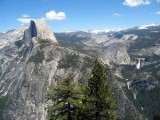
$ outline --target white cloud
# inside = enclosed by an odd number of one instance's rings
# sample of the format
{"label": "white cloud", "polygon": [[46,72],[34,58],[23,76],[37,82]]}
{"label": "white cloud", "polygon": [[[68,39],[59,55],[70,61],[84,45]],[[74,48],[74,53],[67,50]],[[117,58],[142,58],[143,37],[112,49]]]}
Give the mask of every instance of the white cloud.
{"label": "white cloud", "polygon": [[114,13],[112,16],[120,17],[123,16],[119,13]]}
{"label": "white cloud", "polygon": [[154,14],[160,15],[160,11],[159,11]]}
{"label": "white cloud", "polygon": [[[53,10],[50,11],[45,14],[45,17],[43,17],[40,19],[47,20],[62,20],[66,19],[66,16],[64,12],[59,12],[57,13]],[[29,17],[29,15],[25,14],[24,14],[23,13],[22,17],[17,19],[20,23],[21,22],[22,25],[30,23],[31,20],[35,20]]]}
{"label": "white cloud", "polygon": [[27,18],[18,18],[17,20],[21,22],[22,24],[26,24],[31,23],[29,22],[33,19]]}
{"label": "white cloud", "polygon": [[[123,3],[123,5],[131,7],[133,7],[141,5],[147,5],[151,3],[150,0],[125,0]],[[160,1],[160,0],[157,0],[159,1]]]}
{"label": "white cloud", "polygon": [[64,12],[59,12],[57,13],[53,10],[50,11],[46,13],[44,18],[41,19],[48,20],[62,20],[66,19],[66,16]]}
{"label": "white cloud", "polygon": [[23,14],[22,17],[25,18],[29,18],[29,15],[25,14]]}
{"label": "white cloud", "polygon": [[158,3],[160,3],[160,0],[157,0]]}

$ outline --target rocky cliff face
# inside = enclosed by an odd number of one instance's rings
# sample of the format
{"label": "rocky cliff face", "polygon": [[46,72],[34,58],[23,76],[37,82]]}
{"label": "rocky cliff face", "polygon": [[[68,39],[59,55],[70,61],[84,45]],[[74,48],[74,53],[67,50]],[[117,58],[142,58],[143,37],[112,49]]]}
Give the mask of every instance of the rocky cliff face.
{"label": "rocky cliff face", "polygon": [[[54,35],[48,26],[44,21],[40,20],[35,20],[31,22],[29,27],[25,26],[8,32],[0,36],[0,41],[5,42],[1,45],[0,54],[0,114],[0,119],[9,120],[46,120],[46,109],[47,101],[45,97],[47,92],[48,85],[54,83],[59,80],[63,79],[68,73],[73,73],[75,81],[86,83],[88,77],[90,72],[93,65],[93,57],[98,56],[103,61],[104,67],[106,63],[110,63],[129,64],[133,65],[128,52],[128,43],[125,42],[129,40],[134,41],[134,37],[126,37],[122,36],[123,40],[111,42],[110,40],[98,42],[94,42],[98,45],[94,46],[85,46],[81,47],[85,39],[86,40],[90,41],[88,34],[86,39],[83,35],[83,42],[76,41],[77,39],[72,38],[74,45],[78,48],[79,52],[66,47],[62,47],[57,41]],[[129,118],[140,120],[144,119],[128,96],[128,91],[125,89],[126,85],[123,81],[115,78],[110,73],[114,74],[115,71],[109,70],[105,67],[106,68],[107,78],[112,85],[113,90],[117,100],[119,108],[116,112],[119,118],[119,119],[123,120]],[[122,78],[126,78],[121,72],[121,68],[116,68],[117,74],[121,74]],[[131,89],[136,90],[139,89],[131,86],[138,82],[129,84]],[[96,39],[100,35],[96,35],[92,38]],[[103,36],[102,39],[107,38]],[[80,39],[80,36],[77,37]]]}
{"label": "rocky cliff face", "polygon": [[4,34],[0,32],[0,36]]}
{"label": "rocky cliff face", "polygon": [[[75,81],[84,82],[86,80],[93,62],[92,63],[91,57],[81,54],[67,48],[58,45],[53,33],[48,27],[45,22],[40,20],[35,21],[31,21],[30,27],[23,27],[22,32],[17,32],[17,29],[10,32],[12,33],[17,33],[10,44],[3,45],[5,46],[1,50],[1,55],[0,62],[1,60],[0,71],[0,105],[2,104],[0,110],[2,114],[1,113],[0,119],[9,120],[13,119],[14,120],[46,120],[46,112],[45,108],[47,103],[46,96],[48,85],[62,79],[69,73],[73,73]],[[4,37],[9,41],[10,41],[10,37]],[[9,36],[9,31],[6,35]]]}
{"label": "rocky cliff face", "polygon": [[159,103],[160,95],[159,91],[160,85],[160,73],[159,75],[160,67],[159,69],[160,63],[160,25],[153,26],[137,27],[116,32],[95,34],[85,32],[85,31],[63,33],[59,34],[55,34],[60,44],[71,47],[76,50],[80,51],[91,56],[99,57],[104,63],[110,65],[116,78],[119,83],[118,84],[122,90],[124,94],[134,105],[138,111],[142,114],[148,119],[152,119],[154,114],[158,113],[160,110],[159,105],[160,107],[160,101]]}
{"label": "rocky cliff face", "polygon": [[111,44],[104,48],[102,49],[100,53],[101,53],[99,57],[100,57],[103,62],[104,60],[104,63],[109,64],[115,63],[122,64],[131,64],[130,56],[128,55],[127,48],[126,44],[122,42],[115,42]]}
{"label": "rocky cliff face", "polygon": [[18,40],[21,40],[23,38],[24,32],[28,27],[29,26],[22,26],[18,28],[17,29],[8,31],[8,32],[1,35],[0,38],[0,49],[2,49],[6,46],[9,45],[14,42]]}
{"label": "rocky cliff face", "polygon": [[47,24],[42,20],[35,20],[30,22],[30,27],[26,30],[24,35],[24,39],[28,46],[32,44],[36,44],[38,41],[38,40],[42,39],[40,40],[49,40],[50,42],[57,43],[57,41],[54,35],[54,34]]}

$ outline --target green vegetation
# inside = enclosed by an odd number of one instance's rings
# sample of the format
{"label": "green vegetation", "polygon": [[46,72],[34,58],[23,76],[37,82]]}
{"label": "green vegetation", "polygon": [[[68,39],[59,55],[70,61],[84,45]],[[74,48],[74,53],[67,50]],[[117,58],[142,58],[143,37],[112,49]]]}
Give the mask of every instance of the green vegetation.
{"label": "green vegetation", "polygon": [[44,51],[42,51],[38,50],[36,54],[33,56],[31,56],[30,60],[29,58],[29,62],[33,62],[37,64],[39,63],[43,63],[41,62],[43,61],[45,57],[44,56]]}
{"label": "green vegetation", "polygon": [[90,69],[88,68],[92,68],[94,64],[94,59],[87,56],[86,55],[83,59],[82,66],[80,66],[81,73],[83,74],[83,75],[79,81],[80,83],[87,84],[87,80],[86,76],[88,76],[89,72]]}
{"label": "green vegetation", "polygon": [[19,48],[23,45],[24,41],[22,40],[18,40],[20,41],[15,41],[15,43],[14,44]]}
{"label": "green vegetation", "polygon": [[49,62],[54,59],[54,55],[52,51],[49,51],[47,55],[46,62]]}
{"label": "green vegetation", "polygon": [[86,68],[91,68],[94,64],[94,60],[92,58],[85,56],[87,57],[84,57],[83,67],[82,65],[81,69],[82,73],[83,71],[86,72]]}
{"label": "green vegetation", "polygon": [[131,43],[131,45],[129,49],[129,52],[131,52],[135,50],[139,50],[144,48],[148,48],[152,46],[156,46],[155,45],[160,43],[159,39],[160,37],[159,33],[148,32],[142,31],[142,33],[138,33],[139,32],[141,31],[137,31],[137,32],[138,36],[140,34],[140,36],[143,36],[138,38],[134,41],[136,42]]}
{"label": "green vegetation", "polygon": [[42,49],[47,46],[51,45],[51,42],[48,40],[41,40],[39,41],[40,47],[40,49]]}
{"label": "green vegetation", "polygon": [[55,34],[55,36],[57,39],[59,44],[65,47],[69,47],[68,46],[72,49],[82,52],[86,52],[82,49],[84,45],[78,41],[86,40],[88,38],[80,37],[76,36],[78,35],[73,35],[69,36],[64,34]]}
{"label": "green vegetation", "polygon": [[144,111],[143,111],[146,116],[150,119],[153,118],[153,117],[156,113],[157,115],[160,110],[160,88],[158,87],[155,88],[149,91],[145,91],[141,93],[137,96],[137,101],[144,109]]}
{"label": "green vegetation", "polygon": [[93,75],[89,78],[87,86],[86,84],[86,86],[77,87],[80,85],[77,85],[74,81],[72,76],[68,75],[64,80],[57,83],[57,85],[51,85],[49,86],[50,90],[48,93],[47,98],[52,101],[51,102],[48,106],[47,108],[48,112],[48,119],[51,120],[105,120],[105,119],[109,120],[113,120],[117,119],[113,111],[116,110],[116,103],[115,98],[114,98],[108,82],[107,82],[103,67],[103,66],[97,59],[91,73]]}
{"label": "green vegetation", "polygon": [[134,73],[135,75],[135,69],[136,69],[135,65],[122,65],[122,70],[121,71],[122,75],[126,78],[124,79],[132,79],[133,75]]}
{"label": "green vegetation", "polygon": [[135,100],[133,95],[132,91],[130,91],[127,87],[123,87],[123,90],[125,94],[128,98],[135,106],[138,111],[142,114],[144,114],[142,110],[141,111],[141,106],[138,101]]}
{"label": "green vegetation", "polygon": [[74,81],[72,75],[68,75],[64,80],[57,83],[57,85],[51,85],[49,86],[50,90],[48,93],[47,98],[51,100],[52,102],[50,106],[48,106],[48,119],[51,120],[75,120],[80,119],[80,113],[82,104],[81,99],[82,97],[80,87],[79,89],[75,82]]}
{"label": "green vegetation", "polygon": [[[126,95],[132,102],[135,106],[136,108],[139,112],[150,120],[152,119],[154,115],[158,113],[160,110],[160,90],[159,86],[154,83],[154,81],[160,81],[160,76],[158,73],[159,69],[160,71],[159,64],[160,56],[154,55],[150,57],[144,56],[145,59],[146,57],[146,61],[153,62],[151,61],[156,61],[157,63],[147,65],[138,70],[134,67],[136,66],[126,65],[121,66],[122,74],[125,78],[125,79],[134,80],[144,80],[142,79],[149,81],[149,83],[147,83],[155,86],[155,88],[149,91],[150,90],[143,90],[137,94],[137,100],[134,100],[133,94],[131,90],[130,91],[127,87],[123,87],[123,90]],[[143,111],[142,109],[141,107],[143,107]],[[125,81],[123,82],[128,82],[126,81]],[[150,77],[147,77],[148,76]]]}
{"label": "green vegetation", "polygon": [[77,64],[79,61],[79,56],[77,54],[73,53],[72,54],[66,55],[66,57],[61,60],[58,66],[58,68],[66,68],[75,67],[79,67],[77,65],[79,64]]}
{"label": "green vegetation", "polygon": [[103,67],[103,66],[96,58],[95,64],[91,73],[91,77],[89,78],[85,96],[86,98],[86,102],[85,102],[87,107],[85,108],[87,109],[86,112],[87,112],[86,117],[91,118],[89,119],[102,120],[106,119],[109,120],[115,120],[116,118],[114,113],[113,112],[116,108],[116,102],[114,97],[113,96],[109,83],[107,82]]}

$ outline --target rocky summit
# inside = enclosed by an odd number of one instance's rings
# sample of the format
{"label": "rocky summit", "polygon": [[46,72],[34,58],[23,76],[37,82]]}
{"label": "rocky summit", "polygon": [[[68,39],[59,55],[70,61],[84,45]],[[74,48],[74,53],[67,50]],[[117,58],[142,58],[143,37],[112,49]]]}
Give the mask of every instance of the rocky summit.
{"label": "rocky summit", "polygon": [[[41,39],[42,40],[47,40],[54,43],[57,43],[57,41],[54,35],[54,34],[50,28],[43,20],[39,19],[37,20],[31,20],[30,25],[30,27],[26,30],[24,35],[25,37],[25,39],[28,45],[32,43],[35,44],[36,43]],[[32,39],[32,42],[31,41]]]}
{"label": "rocky summit", "polygon": [[[108,81],[110,82],[114,92],[115,97],[117,98],[118,108],[115,112],[120,120],[129,120],[126,118],[130,118],[133,120],[140,120],[151,119],[154,112],[159,110],[158,106],[160,97],[158,92],[159,88],[159,82],[160,71],[159,66],[160,58],[159,54],[160,28],[159,26],[151,27],[146,30],[135,28],[126,30],[118,31],[105,32],[98,34],[86,32],[58,33],[54,35],[54,34],[47,24],[42,20],[32,20],[29,27],[25,26],[9,31],[0,35],[0,110],[0,119],[5,120],[46,120],[47,113],[46,112],[46,108],[48,101],[46,98],[46,94],[48,90],[48,85],[53,84],[62,79],[69,73],[73,73],[74,79],[76,81],[85,84],[93,66],[95,57],[99,58],[104,66]],[[107,68],[109,64],[110,68]]]}

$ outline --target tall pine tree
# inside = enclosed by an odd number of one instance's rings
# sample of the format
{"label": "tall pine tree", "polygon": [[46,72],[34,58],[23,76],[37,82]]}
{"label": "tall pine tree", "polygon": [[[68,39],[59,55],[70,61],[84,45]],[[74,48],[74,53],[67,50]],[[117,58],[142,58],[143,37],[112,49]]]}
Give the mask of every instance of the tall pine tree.
{"label": "tall pine tree", "polygon": [[51,120],[76,120],[80,119],[80,115],[78,115],[82,112],[80,112],[82,104],[81,99],[81,97],[84,95],[81,95],[80,87],[77,86],[73,79],[72,75],[68,75],[65,79],[57,83],[57,85],[53,85],[55,84],[49,86],[50,90],[48,93],[47,97],[51,102],[48,106],[47,111],[48,109],[48,119]]}
{"label": "tall pine tree", "polygon": [[94,120],[115,120],[116,116],[115,118],[114,110],[116,109],[116,102],[112,92],[109,84],[106,79],[106,77],[104,71],[103,65],[96,59],[95,64],[91,73],[91,76],[88,81],[88,85],[85,93],[86,101],[84,101],[84,104],[86,104],[86,110],[87,114],[85,114],[87,118],[87,119]]}

